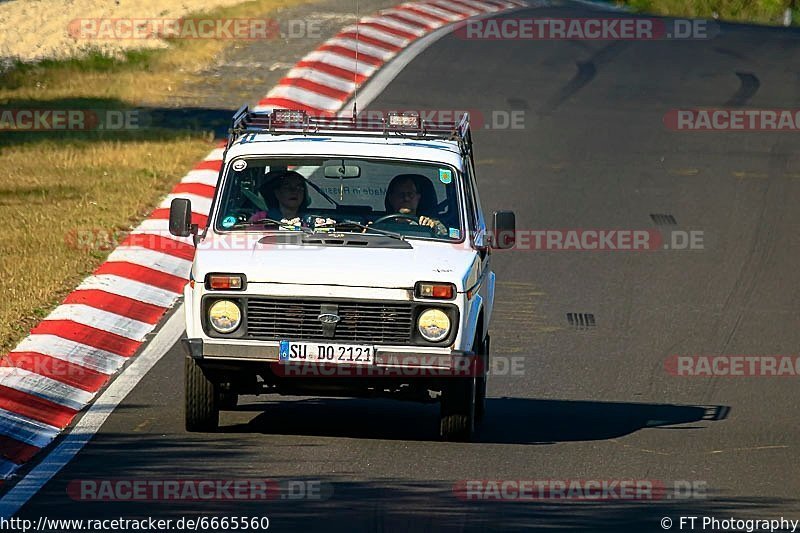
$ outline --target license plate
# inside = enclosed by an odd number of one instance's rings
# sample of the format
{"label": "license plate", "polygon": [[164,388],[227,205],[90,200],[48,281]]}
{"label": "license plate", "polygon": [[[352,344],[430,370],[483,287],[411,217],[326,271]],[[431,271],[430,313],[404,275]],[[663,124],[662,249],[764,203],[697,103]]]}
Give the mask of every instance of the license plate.
{"label": "license plate", "polygon": [[312,343],[292,342],[284,340],[280,342],[279,358],[281,362],[325,363],[336,364],[369,365],[374,364],[375,347],[370,345],[353,345],[322,343]]}

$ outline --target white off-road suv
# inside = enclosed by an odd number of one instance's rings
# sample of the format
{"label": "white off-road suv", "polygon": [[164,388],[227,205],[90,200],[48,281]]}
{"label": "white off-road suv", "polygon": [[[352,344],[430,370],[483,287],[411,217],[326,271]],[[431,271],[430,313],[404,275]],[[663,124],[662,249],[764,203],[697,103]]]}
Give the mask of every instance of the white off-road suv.
{"label": "white off-road suv", "polygon": [[213,431],[218,427],[220,410],[235,408],[240,394],[322,395],[364,397],[383,396],[440,403],[440,435],[447,440],[468,440],[484,413],[489,352],[489,329],[496,281],[490,265],[491,249],[513,247],[514,215],[510,212],[494,212],[492,229],[488,229],[479,203],[468,114],[457,123],[429,124],[410,114],[389,114],[385,119],[319,118],[288,109],[256,114],[243,107],[234,117],[206,229],[201,232],[192,222],[189,199],[172,200],[169,232],[180,237],[193,236],[197,249],[185,298],[186,321],[185,414],[187,431]]}

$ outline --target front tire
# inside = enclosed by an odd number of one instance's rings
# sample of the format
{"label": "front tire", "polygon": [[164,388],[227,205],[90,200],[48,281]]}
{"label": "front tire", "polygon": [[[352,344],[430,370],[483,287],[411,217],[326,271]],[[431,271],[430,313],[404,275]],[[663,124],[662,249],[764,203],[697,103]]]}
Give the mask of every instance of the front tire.
{"label": "front tire", "polygon": [[203,432],[212,432],[217,430],[219,425],[219,395],[218,388],[214,382],[210,380],[201,367],[192,358],[188,357],[185,360],[185,427],[187,431],[192,432],[198,431]]}
{"label": "front tire", "polygon": [[440,410],[440,437],[446,441],[462,441],[467,442],[472,439],[475,428],[476,400],[476,378],[474,376],[467,378],[450,378],[449,382],[445,384],[441,399]]}

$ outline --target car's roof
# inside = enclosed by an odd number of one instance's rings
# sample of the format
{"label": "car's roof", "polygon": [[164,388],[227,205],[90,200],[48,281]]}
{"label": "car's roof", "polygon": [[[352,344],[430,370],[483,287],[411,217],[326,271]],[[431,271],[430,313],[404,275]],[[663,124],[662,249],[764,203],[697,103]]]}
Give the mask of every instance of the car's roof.
{"label": "car's roof", "polygon": [[439,139],[430,140],[396,136],[387,137],[372,135],[336,135],[328,136],[318,133],[313,135],[293,134],[280,135],[270,134],[258,134],[241,136],[230,148],[227,155],[228,160],[242,156],[323,156],[365,158],[382,158],[427,161],[434,163],[449,164],[463,171],[458,142]]}

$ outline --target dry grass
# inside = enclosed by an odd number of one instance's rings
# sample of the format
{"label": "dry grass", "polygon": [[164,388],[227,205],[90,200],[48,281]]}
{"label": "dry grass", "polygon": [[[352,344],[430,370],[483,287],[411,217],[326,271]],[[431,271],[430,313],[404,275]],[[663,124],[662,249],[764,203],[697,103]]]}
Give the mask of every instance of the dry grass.
{"label": "dry grass", "polygon": [[[701,18],[711,18],[715,12],[721,20],[725,20],[766,24],[780,24],[785,10],[790,6],[792,0],[625,0],[624,3],[638,10],[660,15],[696,17]],[[794,22],[797,23],[797,10],[795,12]]]}
{"label": "dry grass", "polygon": [[[227,46],[236,45],[234,40],[189,39],[185,40],[171,40],[169,48],[162,50],[146,50],[129,52],[123,58],[112,58],[99,54],[90,54],[81,58],[59,61],[46,61],[36,65],[19,64],[0,78],[0,104],[13,100],[53,100],[71,98],[96,98],[121,100],[136,105],[157,105],[166,101],[176,89],[197,79],[199,74]],[[238,18],[261,16],[281,7],[301,4],[307,0],[253,0],[236,6],[222,8],[202,14],[203,18]],[[192,14],[186,18],[200,17],[201,14]]]}
{"label": "dry grass", "polygon": [[[73,245],[77,232],[100,231],[122,240],[125,232],[142,220],[190,167],[213,149],[211,134],[142,130],[119,135],[62,132],[60,136],[50,133],[0,133],[0,296],[0,355],[14,347],[40,319],[47,315],[78,283],[104,260],[110,250]],[[236,45],[236,41],[173,41],[168,49],[132,52],[122,59],[96,55],[72,60],[18,66],[0,76],[0,106],[86,109],[108,107],[119,108],[161,104],[174,88],[192,81],[199,71],[207,67],[226,46]],[[255,0],[202,15],[206,17],[240,17],[268,15],[271,10],[306,0]]]}
{"label": "dry grass", "polygon": [[[131,227],[146,216],[161,197],[168,193],[180,176],[214,147],[210,137],[204,138],[184,136],[167,141],[153,140],[63,142],[51,141],[19,146],[0,154],[0,164],[5,171],[0,181],[0,292],[0,353],[6,353],[82,279],[101,263],[110,251],[104,244],[103,236],[120,241]],[[93,245],[81,246],[75,236],[98,231],[100,239]]]}

